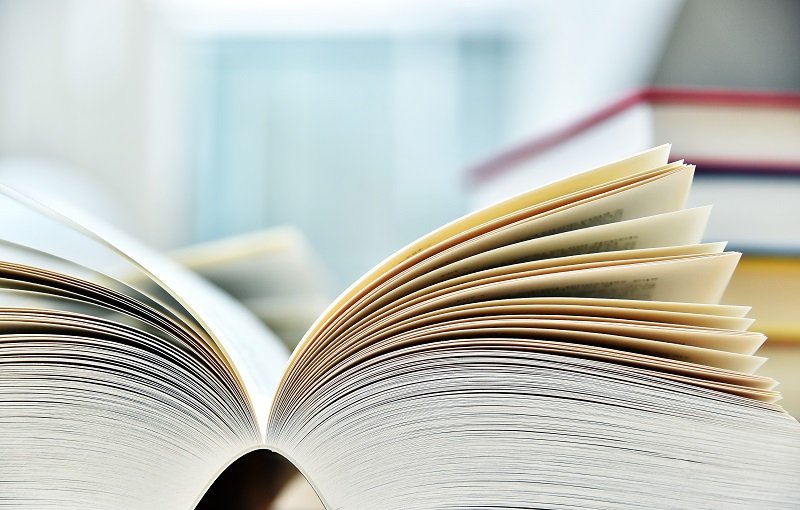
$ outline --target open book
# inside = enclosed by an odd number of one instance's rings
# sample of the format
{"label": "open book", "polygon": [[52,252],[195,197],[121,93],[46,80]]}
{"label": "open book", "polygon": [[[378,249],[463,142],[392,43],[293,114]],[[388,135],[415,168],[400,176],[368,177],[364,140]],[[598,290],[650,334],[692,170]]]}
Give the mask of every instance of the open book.
{"label": "open book", "polygon": [[0,307],[0,508],[192,508],[219,474],[233,461],[256,448],[277,452],[302,470],[328,509],[537,508],[793,508],[800,499],[800,424],[781,410],[775,381],[755,373],[764,360],[755,354],[765,336],[748,330],[747,307],[716,305],[737,262],[738,253],[725,253],[723,243],[699,244],[709,209],[682,209],[694,168],[679,162],[667,164],[668,147],[660,147],[523,194],[450,223],[391,256],[351,286],[317,320],[291,355],[250,314],[196,277],[103,224],[64,206],[46,207],[6,189],[14,221],[1,222]]}

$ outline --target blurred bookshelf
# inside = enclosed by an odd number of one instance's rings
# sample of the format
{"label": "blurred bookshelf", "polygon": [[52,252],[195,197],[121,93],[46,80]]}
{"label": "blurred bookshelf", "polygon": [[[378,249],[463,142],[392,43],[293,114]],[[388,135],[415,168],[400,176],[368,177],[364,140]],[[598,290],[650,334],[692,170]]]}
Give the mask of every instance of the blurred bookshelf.
{"label": "blurred bookshelf", "polygon": [[704,241],[729,241],[728,249],[742,252],[742,258],[722,302],[753,306],[751,316],[757,320],[751,328],[765,333],[770,337],[760,352],[769,359],[760,372],[780,380],[787,412],[800,417],[800,234],[800,126],[800,93],[680,88],[644,88],[498,155],[470,169],[467,174],[468,201],[473,210],[526,190],[656,145],[671,143],[673,157],[696,165],[695,180],[687,206],[714,205]]}

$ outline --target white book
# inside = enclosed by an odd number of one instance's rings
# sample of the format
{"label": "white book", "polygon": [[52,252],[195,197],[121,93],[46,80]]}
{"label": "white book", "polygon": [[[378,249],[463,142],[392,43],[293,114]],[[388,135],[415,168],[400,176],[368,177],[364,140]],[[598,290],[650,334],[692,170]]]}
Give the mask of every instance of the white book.
{"label": "white book", "polygon": [[[191,509],[228,465],[252,451],[267,450],[293,464],[306,476],[327,509],[540,508],[794,508],[800,499],[800,424],[781,409],[775,380],[758,374],[764,335],[749,330],[748,307],[717,304],[740,256],[720,243],[700,243],[708,209],[683,209],[694,171],[690,164],[667,163],[668,147],[663,146],[516,196],[451,222],[395,253],[358,280],[322,313],[291,354],[249,312],[190,272],[94,219],[59,204],[41,205],[6,188],[3,193],[27,228],[0,221],[0,326],[0,508]],[[265,491],[277,481],[264,479]]]}

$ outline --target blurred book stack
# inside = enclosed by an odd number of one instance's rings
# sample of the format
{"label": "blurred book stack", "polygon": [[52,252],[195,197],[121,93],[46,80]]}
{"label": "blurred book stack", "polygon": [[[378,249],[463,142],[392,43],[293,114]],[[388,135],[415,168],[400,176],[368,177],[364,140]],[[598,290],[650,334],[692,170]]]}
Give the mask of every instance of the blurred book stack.
{"label": "blurred book stack", "polygon": [[243,304],[273,331],[289,348],[293,348],[331,300],[330,279],[327,272],[313,251],[304,235],[297,228],[286,226],[263,230],[186,247],[170,253],[173,258],[218,286]]}
{"label": "blurred book stack", "polygon": [[785,408],[796,416],[800,414],[800,94],[783,93],[650,88],[642,90],[522,145],[502,153],[471,170],[468,175],[471,207],[478,208],[515,194],[520,190],[560,179],[582,168],[588,168],[658,144],[670,143],[676,159],[685,159],[697,165],[689,206],[713,204],[714,210],[706,232],[705,241],[729,240],[729,249],[741,251],[744,255],[722,302],[752,304],[756,328],[770,337],[762,352],[770,358],[762,372],[782,381]]}

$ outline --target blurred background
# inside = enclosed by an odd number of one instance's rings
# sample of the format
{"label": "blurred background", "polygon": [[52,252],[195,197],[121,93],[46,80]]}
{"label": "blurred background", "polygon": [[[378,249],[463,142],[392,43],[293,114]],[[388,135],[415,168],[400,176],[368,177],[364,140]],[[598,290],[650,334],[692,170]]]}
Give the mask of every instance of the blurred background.
{"label": "blurred background", "polygon": [[491,157],[649,85],[800,91],[800,4],[791,0],[630,1],[626,0],[509,1],[215,0],[0,0],[0,163],[4,175],[69,195],[126,227],[151,245],[163,250],[288,223],[300,228],[331,272],[331,290],[337,292],[398,247],[472,208],[468,169]]}
{"label": "blurred background", "polygon": [[[800,415],[800,97],[800,2],[789,0],[517,1],[213,0],[0,0],[0,180],[32,192],[67,197],[201,272],[240,298],[291,345],[330,298],[400,246],[482,204],[555,178],[560,171],[578,171],[657,143],[673,141],[675,154],[697,162],[702,194],[692,199],[720,204],[709,235],[719,234],[745,253],[744,269],[726,299],[755,304],[756,327],[769,333],[767,370],[782,379],[787,409]],[[260,281],[241,281],[257,267]],[[725,91],[695,94],[697,88]]]}

